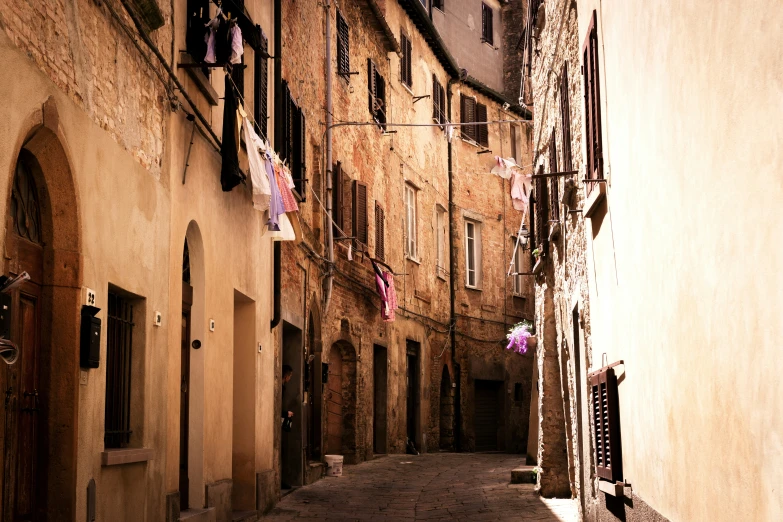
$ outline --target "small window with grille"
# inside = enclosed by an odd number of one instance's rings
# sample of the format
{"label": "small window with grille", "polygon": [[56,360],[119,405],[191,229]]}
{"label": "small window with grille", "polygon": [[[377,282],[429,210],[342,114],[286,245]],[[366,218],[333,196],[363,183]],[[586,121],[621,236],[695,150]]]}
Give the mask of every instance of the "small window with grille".
{"label": "small window with grille", "polygon": [[135,329],[134,315],[137,300],[111,287],[108,293],[108,307],[106,336],[107,342],[105,404],[105,423],[104,442],[105,448],[119,448],[126,447],[130,444],[133,431],[131,427],[131,402],[132,384],[132,371],[134,359],[138,354],[133,354]]}
{"label": "small window with grille", "polygon": [[597,475],[601,478],[615,482],[623,481],[622,466],[622,454],[619,417],[618,385],[616,376],[613,368],[606,368],[590,374],[591,396],[591,414],[593,418],[593,433],[595,452],[595,459]]}

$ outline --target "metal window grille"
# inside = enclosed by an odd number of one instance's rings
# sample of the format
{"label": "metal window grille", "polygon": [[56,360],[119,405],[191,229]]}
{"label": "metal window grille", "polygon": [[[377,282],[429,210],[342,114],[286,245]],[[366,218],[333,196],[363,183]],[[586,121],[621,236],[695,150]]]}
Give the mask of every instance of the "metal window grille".
{"label": "metal window grille", "polygon": [[108,293],[107,348],[106,377],[105,430],[104,442],[106,448],[118,448],[127,446],[131,436],[130,421],[131,374],[133,333],[134,326],[133,317],[133,306],[128,300],[113,292]]}

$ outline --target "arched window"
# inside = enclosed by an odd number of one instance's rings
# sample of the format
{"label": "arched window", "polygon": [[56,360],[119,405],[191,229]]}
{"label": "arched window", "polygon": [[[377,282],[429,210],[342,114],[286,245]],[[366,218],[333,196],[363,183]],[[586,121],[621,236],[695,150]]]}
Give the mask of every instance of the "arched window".
{"label": "arched window", "polygon": [[189,259],[189,251],[187,238],[184,243],[183,257],[182,272],[182,281],[188,284],[191,284],[190,264]]}
{"label": "arched window", "polygon": [[38,198],[38,193],[33,176],[32,169],[34,160],[28,152],[22,151],[17,162],[16,171],[13,184],[10,211],[13,222],[14,232],[21,237],[37,244],[42,244],[40,209]]}

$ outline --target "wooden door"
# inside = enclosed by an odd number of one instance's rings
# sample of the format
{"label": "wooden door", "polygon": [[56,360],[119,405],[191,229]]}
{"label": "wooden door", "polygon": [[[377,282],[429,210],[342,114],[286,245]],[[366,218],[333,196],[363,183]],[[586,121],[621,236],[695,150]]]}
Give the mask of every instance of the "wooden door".
{"label": "wooden door", "polygon": [[180,510],[188,509],[189,505],[188,455],[189,421],[190,364],[191,341],[190,337],[191,325],[191,312],[193,289],[189,284],[183,281],[181,349],[181,366],[180,385],[181,389],[180,426],[180,455],[179,476]]}
{"label": "wooden door", "polygon": [[332,347],[329,358],[329,364],[327,386],[328,390],[326,399],[327,403],[327,427],[326,454],[342,454],[343,422],[343,414],[342,375],[343,371],[341,350],[337,347]]}
{"label": "wooden door", "polygon": [[30,275],[30,279],[12,292],[12,315],[11,340],[17,344],[20,352],[16,363],[10,366],[0,363],[3,367],[0,372],[4,374],[4,411],[2,521],[9,522],[42,520],[40,514],[43,507],[37,493],[45,482],[40,475],[39,460],[43,453],[40,447],[40,430],[45,399],[40,384],[41,348],[41,286],[43,282],[43,251],[37,190],[27,161],[21,155],[14,181],[7,225],[6,248],[6,274],[13,277],[25,271]]}
{"label": "wooden door", "polygon": [[419,415],[419,395],[418,391],[419,383],[419,358],[420,346],[418,342],[410,341],[406,341],[407,363],[407,417],[406,421],[407,429],[407,437],[414,445],[416,444],[417,426]]}
{"label": "wooden door", "polygon": [[493,451],[498,449],[498,431],[500,410],[499,397],[501,382],[497,381],[475,380],[475,410],[474,417],[475,451]]}
{"label": "wooden door", "polygon": [[374,348],[373,371],[374,404],[373,421],[373,442],[374,452],[378,454],[383,454],[387,453],[387,409],[388,405],[387,388],[387,348],[375,344]]}

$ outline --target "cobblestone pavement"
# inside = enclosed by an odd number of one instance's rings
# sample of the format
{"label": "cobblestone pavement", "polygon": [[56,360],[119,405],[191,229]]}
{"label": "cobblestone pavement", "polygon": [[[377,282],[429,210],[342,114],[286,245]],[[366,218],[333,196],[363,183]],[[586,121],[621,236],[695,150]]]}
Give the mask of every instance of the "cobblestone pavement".
{"label": "cobblestone pavement", "polygon": [[476,522],[521,520],[574,522],[578,519],[575,500],[543,499],[534,492],[532,484],[510,485],[510,470],[521,463],[524,457],[520,455],[455,453],[434,453],[419,456],[403,455],[390,455],[357,465],[344,467],[342,477],[326,477],[312,485],[301,488],[286,496],[263,520],[277,521],[330,520],[353,521],[455,520]]}

